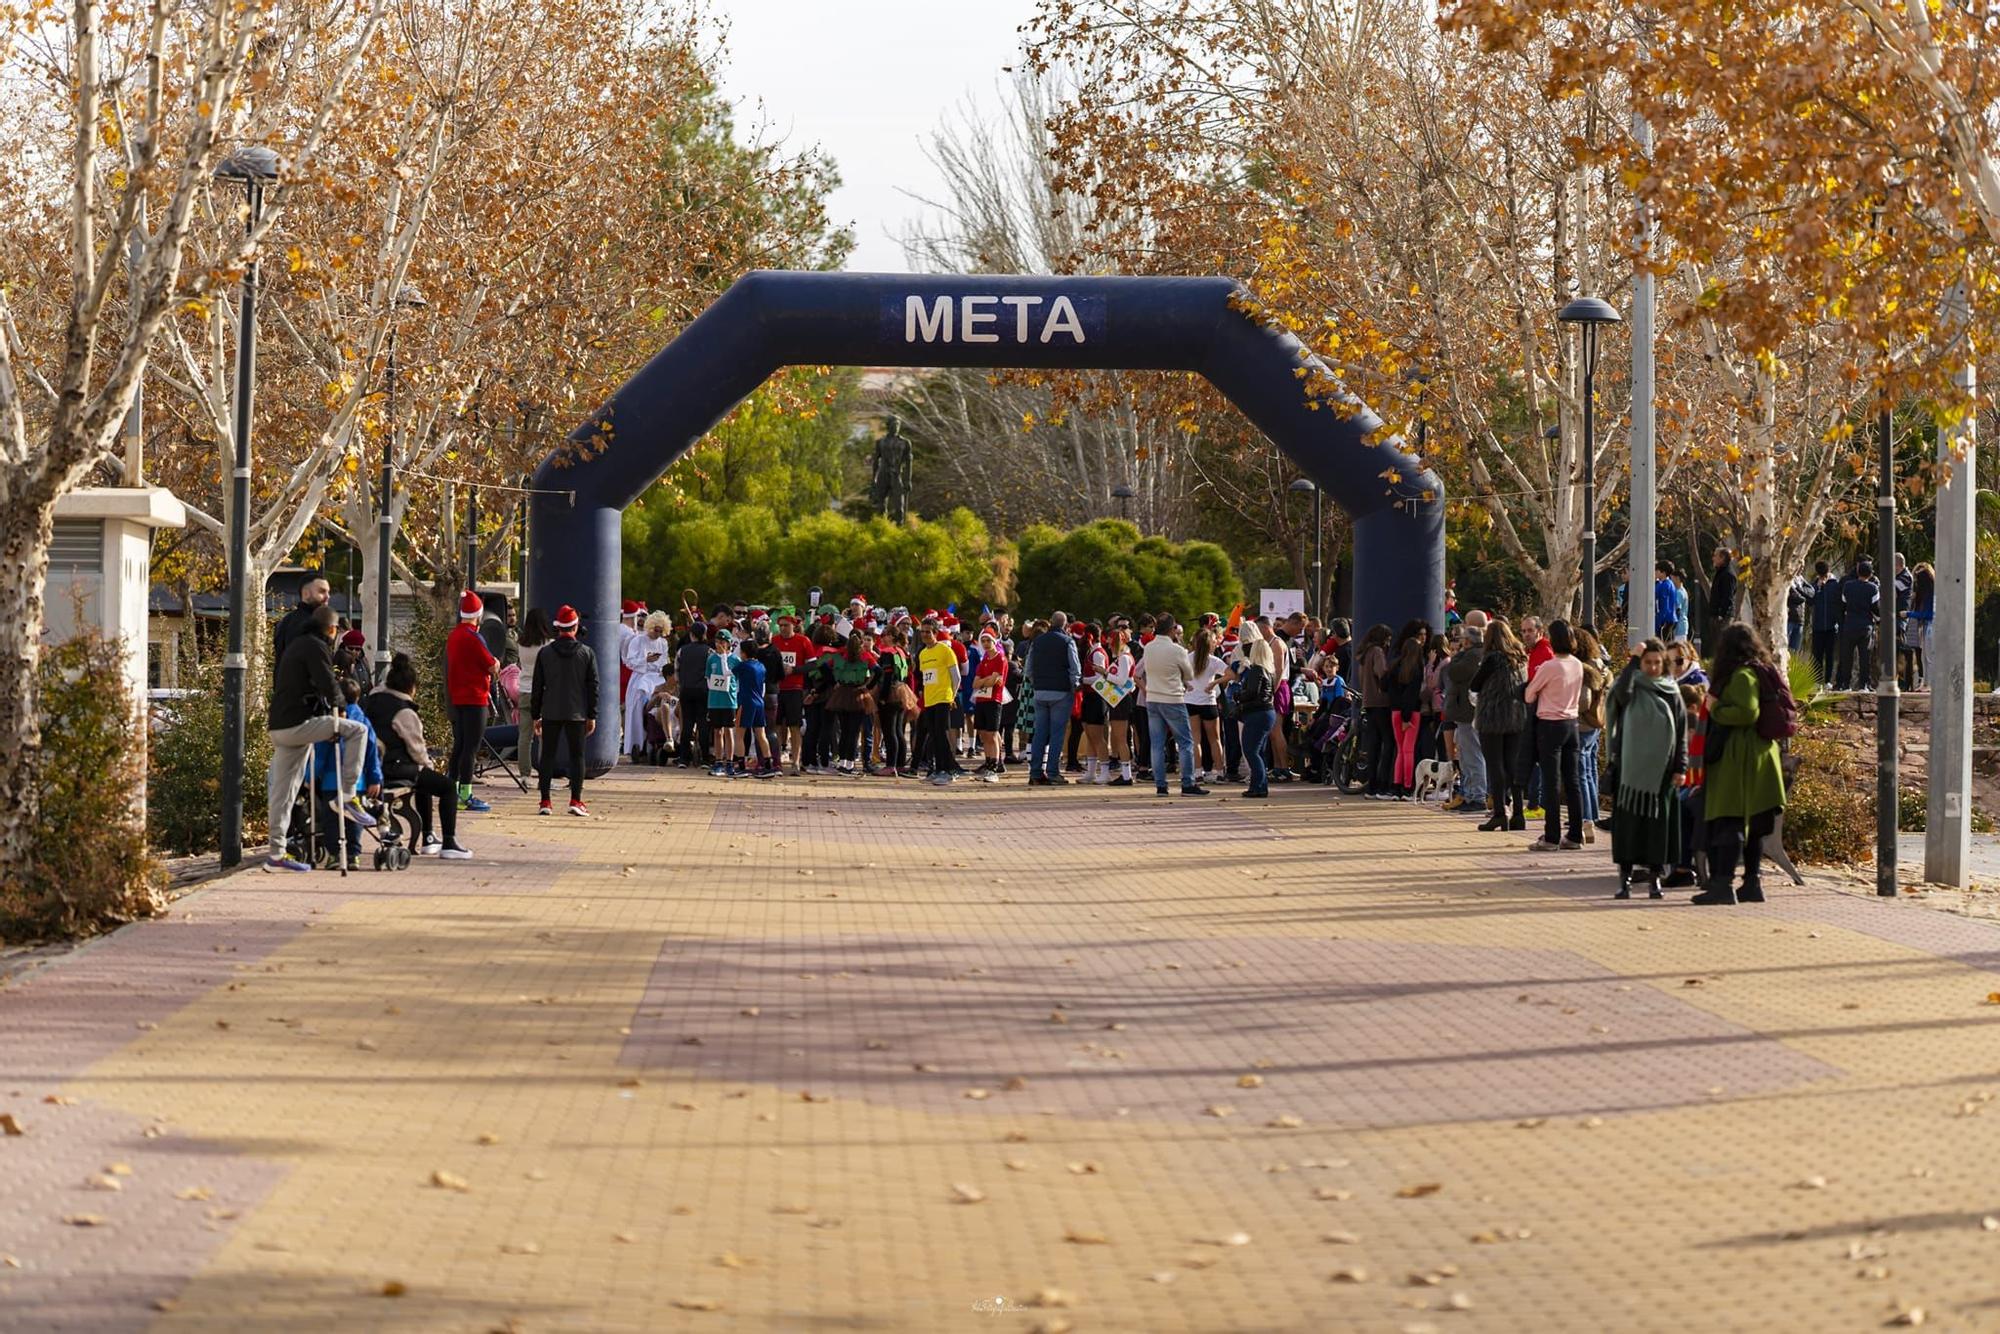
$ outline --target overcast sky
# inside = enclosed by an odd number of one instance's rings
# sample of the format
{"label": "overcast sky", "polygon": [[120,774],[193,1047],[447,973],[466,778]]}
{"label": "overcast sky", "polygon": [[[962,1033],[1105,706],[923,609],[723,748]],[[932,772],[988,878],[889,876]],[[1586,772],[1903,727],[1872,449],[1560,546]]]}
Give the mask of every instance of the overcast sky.
{"label": "overcast sky", "polygon": [[833,218],[852,227],[857,243],[847,267],[857,271],[903,271],[908,267],[895,237],[922,209],[910,196],[937,196],[939,182],[922,149],[940,121],[971,98],[987,118],[999,114],[999,89],[1019,51],[1018,27],[1034,13],[1032,0],[718,0],[713,9],[731,20],[723,82],[746,129],[762,121],[794,147],[817,143],[834,159],[844,184],[829,201]]}

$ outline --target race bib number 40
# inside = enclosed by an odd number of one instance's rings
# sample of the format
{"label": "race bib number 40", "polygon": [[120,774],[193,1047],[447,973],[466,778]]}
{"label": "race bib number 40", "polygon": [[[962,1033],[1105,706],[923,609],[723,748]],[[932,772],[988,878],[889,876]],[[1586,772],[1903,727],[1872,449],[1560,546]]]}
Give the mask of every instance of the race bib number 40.
{"label": "race bib number 40", "polygon": [[791,673],[796,667],[797,659],[795,652],[781,652],[780,656],[783,667],[787,674]]}

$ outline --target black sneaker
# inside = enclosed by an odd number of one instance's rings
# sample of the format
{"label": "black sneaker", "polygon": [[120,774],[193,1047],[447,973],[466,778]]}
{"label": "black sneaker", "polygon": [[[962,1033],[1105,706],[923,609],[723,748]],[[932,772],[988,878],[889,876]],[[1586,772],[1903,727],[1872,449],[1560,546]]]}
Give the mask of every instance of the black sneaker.
{"label": "black sneaker", "polygon": [[1694,872],[1688,869],[1676,869],[1658,884],[1663,888],[1686,888],[1693,887],[1697,882]]}
{"label": "black sneaker", "polygon": [[1183,787],[1180,791],[1182,796],[1203,796],[1210,795],[1210,790],[1204,787],[1198,785],[1191,787]]}

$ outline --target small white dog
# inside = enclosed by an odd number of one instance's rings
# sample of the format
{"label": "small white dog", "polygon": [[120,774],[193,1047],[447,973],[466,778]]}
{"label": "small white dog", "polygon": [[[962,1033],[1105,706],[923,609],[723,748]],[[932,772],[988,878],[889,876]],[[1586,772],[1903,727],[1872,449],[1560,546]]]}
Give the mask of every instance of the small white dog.
{"label": "small white dog", "polygon": [[1456,777],[1456,764],[1448,760],[1432,759],[1419,762],[1415,768],[1414,800],[1421,802],[1436,796],[1441,800],[1451,793]]}

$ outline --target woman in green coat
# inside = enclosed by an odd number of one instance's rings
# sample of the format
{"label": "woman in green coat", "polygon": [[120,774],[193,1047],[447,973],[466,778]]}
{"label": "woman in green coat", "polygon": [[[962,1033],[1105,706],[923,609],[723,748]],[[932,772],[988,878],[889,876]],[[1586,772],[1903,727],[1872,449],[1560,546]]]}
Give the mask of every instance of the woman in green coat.
{"label": "woman in green coat", "polygon": [[[1775,669],[1750,626],[1737,621],[1724,628],[1712,667],[1709,725],[1704,744],[1703,818],[1708,832],[1708,881],[1692,901],[1700,905],[1765,901],[1760,878],[1763,838],[1769,834],[1786,800],[1779,744],[1758,736],[1759,668]],[[1739,856],[1744,866],[1740,891],[1731,888]]]}
{"label": "woman in green coat", "polygon": [[1647,639],[1607,699],[1606,733],[1617,779],[1612,827],[1612,854],[1619,868],[1618,899],[1630,899],[1635,867],[1649,880],[1650,898],[1663,898],[1660,878],[1681,860],[1681,813],[1676,791],[1680,774],[1686,769],[1687,717],[1676,682],[1665,674],[1665,647],[1659,639]]}

